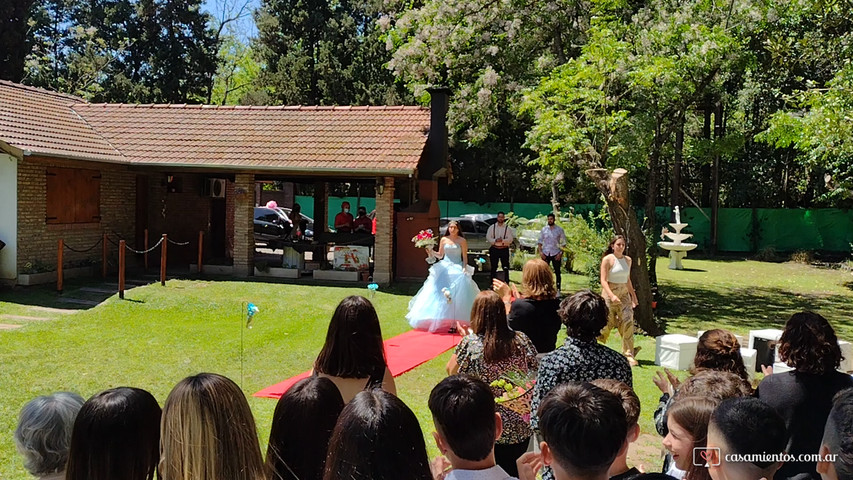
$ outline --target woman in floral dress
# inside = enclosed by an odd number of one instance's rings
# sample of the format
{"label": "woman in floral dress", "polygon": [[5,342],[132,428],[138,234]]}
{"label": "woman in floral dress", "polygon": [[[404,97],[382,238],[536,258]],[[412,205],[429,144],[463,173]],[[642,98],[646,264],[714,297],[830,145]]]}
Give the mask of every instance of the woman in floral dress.
{"label": "woman in floral dress", "polygon": [[[499,379],[509,372],[518,372],[522,373],[535,372],[538,367],[537,352],[531,341],[524,333],[511,330],[508,325],[505,307],[500,297],[494,291],[483,291],[476,296],[471,313],[471,333],[463,337],[447,366],[449,374],[464,373],[480,379],[488,384]],[[495,446],[495,462],[512,476],[517,477],[518,473],[515,461],[526,451],[532,432],[529,423],[529,416],[525,416],[498,403],[498,409],[503,421],[503,431]],[[503,388],[491,387],[497,398],[503,393]]]}

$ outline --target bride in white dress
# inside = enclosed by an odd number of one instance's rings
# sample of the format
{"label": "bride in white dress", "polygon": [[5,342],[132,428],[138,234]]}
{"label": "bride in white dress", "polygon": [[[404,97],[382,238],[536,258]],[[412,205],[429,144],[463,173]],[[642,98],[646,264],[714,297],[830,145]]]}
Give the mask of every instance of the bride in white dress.
{"label": "bride in white dress", "polygon": [[433,332],[448,332],[459,322],[466,327],[470,324],[470,315],[474,300],[479,291],[477,284],[472,280],[473,268],[467,266],[467,242],[461,234],[460,228],[454,220],[447,225],[447,235],[441,238],[437,254],[431,249],[427,249],[430,256],[439,260],[430,267],[428,277],[422,287],[409,303],[409,310],[406,317],[413,328]]}

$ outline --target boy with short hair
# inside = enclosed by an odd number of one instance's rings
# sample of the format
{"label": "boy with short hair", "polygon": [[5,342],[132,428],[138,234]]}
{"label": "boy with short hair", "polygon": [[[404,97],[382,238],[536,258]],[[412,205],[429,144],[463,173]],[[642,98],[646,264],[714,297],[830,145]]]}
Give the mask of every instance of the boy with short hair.
{"label": "boy with short hair", "polygon": [[628,428],[625,410],[620,399],[616,395],[589,383],[568,383],[557,386],[547,394],[538,409],[539,427],[541,434],[541,456],[533,453],[524,454],[519,460],[519,478],[523,480],[534,479],[540,463],[551,467],[553,478],[560,480],[608,480],[608,472],[615,459],[626,451]]}
{"label": "boy with short hair", "polygon": [[[623,382],[611,379],[598,379],[591,382],[592,384],[609,392],[617,396],[621,402],[626,414],[627,431],[626,442],[628,444],[634,442],[638,439],[640,432],[638,421],[641,409],[640,401],[637,395],[632,388]],[[629,468],[627,464],[628,448],[625,448],[616,458],[613,462],[608,472],[609,480],[632,480],[640,476],[643,473],[635,467]]]}
{"label": "boy with short hair", "polygon": [[433,388],[428,401],[436,430],[433,435],[439,449],[449,462],[452,470],[447,471],[447,463],[440,457],[433,462],[433,474],[436,479],[453,480],[504,480],[513,479],[495,462],[494,447],[496,441],[502,433],[502,421],[500,415],[496,412],[495,399],[489,386],[479,379],[465,375],[454,375],[446,378]]}
{"label": "boy with short hair", "polygon": [[[834,396],[832,408],[827,419],[819,453],[823,456],[822,461],[817,461],[817,471],[823,480],[853,480],[853,387],[841,391]],[[828,455],[835,455],[834,461],[829,459]]]}

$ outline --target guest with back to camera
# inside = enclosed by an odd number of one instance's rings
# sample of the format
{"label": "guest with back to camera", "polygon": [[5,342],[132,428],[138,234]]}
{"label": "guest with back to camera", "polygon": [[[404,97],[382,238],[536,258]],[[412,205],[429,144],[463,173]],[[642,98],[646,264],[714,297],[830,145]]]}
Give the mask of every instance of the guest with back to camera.
{"label": "guest with back to camera", "polygon": [[96,394],[84,403],[75,420],[66,470],[66,480],[154,480],[159,458],[159,442],[161,409],[153,395],[143,389],[128,387],[118,387]]}
{"label": "guest with back to camera", "polygon": [[340,392],[332,381],[325,377],[313,376],[301,380],[288,389],[279,400],[274,411],[268,444],[265,466],[269,480],[322,480],[326,455],[331,434],[344,405]]}
{"label": "guest with back to camera", "polygon": [[350,296],[343,299],[336,308],[329,325],[325,342],[314,364],[313,375],[329,378],[338,388],[345,403],[349,402],[360,391],[371,388],[381,388],[396,395],[396,387],[393,376],[387,366],[380,324],[377,313],[369,300],[360,296]]}
{"label": "guest with back to camera", "polygon": [[32,475],[42,480],[64,480],[65,471],[75,419],[85,401],[79,394],[67,392],[58,392],[51,395],[37,397],[25,404],[20,413],[18,423],[13,437],[17,450],[22,456],[25,469]]}
{"label": "guest with back to camera", "polygon": [[823,480],[853,480],[853,428],[853,389],[845,389],[834,396],[833,405],[827,420],[819,453],[823,457],[817,464],[816,469]]}
{"label": "guest with back to camera", "polygon": [[522,294],[517,290],[514,284],[510,285],[497,279],[493,280],[493,289],[500,295],[506,306],[510,328],[514,330],[524,332],[531,340],[540,356],[555,350],[556,346],[558,333],[562,325],[558,311],[560,302],[557,298],[557,289],[554,283],[554,277],[548,265],[542,259],[531,259],[524,264],[522,272]]}
{"label": "guest with back to camera", "polygon": [[160,475],[162,480],[265,480],[264,468],[254,419],[243,391],[231,380],[221,375],[210,373],[201,373],[181,380],[171,391],[165,402],[162,418]]}

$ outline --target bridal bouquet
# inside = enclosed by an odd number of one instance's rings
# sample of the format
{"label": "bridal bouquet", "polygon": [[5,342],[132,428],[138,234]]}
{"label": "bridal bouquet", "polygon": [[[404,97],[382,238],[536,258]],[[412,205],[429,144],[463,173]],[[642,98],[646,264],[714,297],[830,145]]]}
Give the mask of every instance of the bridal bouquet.
{"label": "bridal bouquet", "polygon": [[430,248],[430,249],[436,245],[436,240],[431,228],[426,230],[421,230],[416,236],[412,237],[412,241],[417,248]]}
{"label": "bridal bouquet", "polygon": [[519,371],[511,371],[506,373],[500,378],[490,383],[490,386],[502,389],[501,395],[495,398],[496,404],[501,405],[521,415],[527,421],[529,421],[531,410],[531,405],[536,377],[536,371],[521,372]]}

